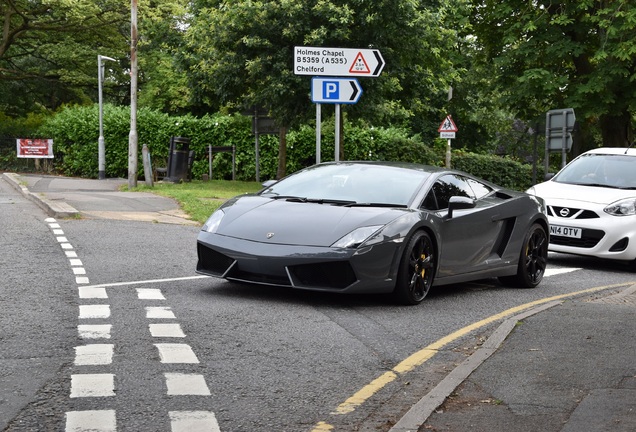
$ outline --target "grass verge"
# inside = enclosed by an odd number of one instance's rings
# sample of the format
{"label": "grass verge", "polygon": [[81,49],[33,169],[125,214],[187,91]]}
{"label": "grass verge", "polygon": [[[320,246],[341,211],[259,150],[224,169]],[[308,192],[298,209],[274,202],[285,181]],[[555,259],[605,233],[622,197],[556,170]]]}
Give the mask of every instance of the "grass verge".
{"label": "grass verge", "polygon": [[178,202],[182,210],[188,214],[192,219],[203,224],[212,213],[224,202],[228,199],[238,195],[256,192],[262,188],[261,184],[257,182],[248,182],[219,180],[207,181],[194,180],[190,182],[179,183],[161,182],[155,183],[153,187],[148,186],[143,183],[139,183],[137,187],[132,189],[132,191],[150,192],[159,195],[172,198]]}

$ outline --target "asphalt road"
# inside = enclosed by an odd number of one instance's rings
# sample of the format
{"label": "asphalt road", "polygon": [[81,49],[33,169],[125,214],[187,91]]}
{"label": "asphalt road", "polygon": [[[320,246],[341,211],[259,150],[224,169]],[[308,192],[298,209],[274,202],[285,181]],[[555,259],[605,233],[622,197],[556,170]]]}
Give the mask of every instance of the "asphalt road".
{"label": "asphalt road", "polygon": [[[0,239],[3,246],[0,297],[0,431],[85,430],[92,420],[105,430],[132,431],[204,430],[213,431],[385,431],[479,345],[501,321],[495,320],[449,341],[433,357],[384,384],[377,379],[429,345],[461,329],[506,310],[550,296],[572,293],[591,287],[633,281],[635,276],[621,268],[572,257],[552,256],[550,276],[535,290],[520,290],[504,287],[493,280],[434,289],[424,303],[415,307],[395,306],[387,296],[342,296],[239,285],[195,275],[197,226],[105,219],[48,219],[42,210],[0,181]],[[86,345],[100,345],[97,351],[85,352]]]}

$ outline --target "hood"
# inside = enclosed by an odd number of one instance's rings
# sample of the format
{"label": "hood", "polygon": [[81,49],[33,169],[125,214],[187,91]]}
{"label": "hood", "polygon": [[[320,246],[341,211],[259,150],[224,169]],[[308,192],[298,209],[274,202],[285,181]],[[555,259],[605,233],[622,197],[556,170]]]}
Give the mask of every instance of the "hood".
{"label": "hood", "polygon": [[585,186],[568,184],[551,181],[547,181],[536,185],[530,188],[527,192],[540,197],[544,199],[548,205],[555,205],[555,202],[569,202],[568,207],[576,202],[597,204],[604,206],[625,198],[636,197],[636,190],[616,189],[603,187]]}
{"label": "hood", "polygon": [[407,209],[393,209],[373,207],[347,207],[325,204],[295,202],[252,196],[240,198],[223,207],[225,214],[217,230],[217,234],[258,242],[277,244],[328,247],[348,233],[359,227],[378,225],[385,225],[408,211]]}

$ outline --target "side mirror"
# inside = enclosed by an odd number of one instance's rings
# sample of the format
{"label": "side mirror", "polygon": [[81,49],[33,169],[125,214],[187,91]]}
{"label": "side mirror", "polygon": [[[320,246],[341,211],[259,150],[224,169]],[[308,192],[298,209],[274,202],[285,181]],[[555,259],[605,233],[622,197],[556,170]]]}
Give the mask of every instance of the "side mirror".
{"label": "side mirror", "polygon": [[277,180],[267,180],[260,184],[265,188],[269,187],[271,186],[276,183],[277,183]]}
{"label": "side mirror", "polygon": [[547,181],[554,177],[555,175],[555,173],[546,173],[544,177],[544,180]]}
{"label": "side mirror", "polygon": [[466,197],[458,196],[452,196],[449,201],[448,217],[451,218],[453,217],[453,213],[455,210],[468,209],[474,208],[476,205],[475,200]]}

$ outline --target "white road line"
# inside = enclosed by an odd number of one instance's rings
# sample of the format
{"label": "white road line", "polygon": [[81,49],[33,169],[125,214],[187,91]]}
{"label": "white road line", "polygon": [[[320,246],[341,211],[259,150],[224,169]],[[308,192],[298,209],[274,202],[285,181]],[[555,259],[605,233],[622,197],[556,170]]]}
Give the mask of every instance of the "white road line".
{"label": "white road line", "polygon": [[190,346],[186,344],[154,344],[158,349],[161,363],[186,364],[196,364],[200,362]]}
{"label": "white road line", "polygon": [[53,229],[53,234],[56,235],[64,235],[64,231],[60,229]]}
{"label": "white road line", "polygon": [[206,276],[200,275],[202,276],[192,276],[175,278],[157,279],[137,281],[121,282],[105,284],[98,284],[93,286],[98,287],[113,287],[135,285],[144,285],[156,283],[161,283],[181,281],[201,279],[208,279],[212,277]]}
{"label": "white road line", "polygon": [[211,394],[203,375],[197,374],[171,373],[165,373],[167,391],[167,395],[191,395],[210,396]]}
{"label": "white road line", "polygon": [[77,253],[74,251],[65,251],[65,253],[66,257],[71,258],[75,258],[77,257]]}
{"label": "white road line", "polygon": [[182,330],[180,324],[174,323],[168,324],[149,324],[149,329],[152,336],[161,338],[162,337],[185,338],[186,336]]}
{"label": "white road line", "polygon": [[82,276],[78,276],[77,278],[76,276],[76,284],[88,284],[89,282],[89,278],[87,277]]}
{"label": "white road line", "polygon": [[71,266],[83,266],[83,264],[81,260],[79,259],[70,259],[69,261]]}
{"label": "white road line", "polygon": [[545,276],[547,277],[562,274],[571,272],[579,270],[581,270],[581,268],[547,268],[545,272]]}
{"label": "white road line", "polygon": [[114,349],[114,344],[88,344],[90,345],[79,346],[75,347],[75,357],[74,364],[78,366],[93,365],[107,365],[112,364]]}
{"label": "white road line", "polygon": [[56,238],[59,243],[68,243],[68,239],[64,236],[57,236]]}
{"label": "white road line", "polygon": [[94,397],[106,397],[115,396],[114,387],[114,374],[75,374],[71,376],[71,391],[70,396],[71,398]]}
{"label": "white road line", "polygon": [[165,298],[159,289],[147,288],[137,288],[138,297],[139,299],[148,300],[165,300]]}
{"label": "white road line", "polygon": [[110,305],[79,305],[79,318],[82,319],[110,318]]}
{"label": "white road line", "polygon": [[61,245],[62,249],[73,249],[72,245],[69,243],[62,243]]}
{"label": "white road line", "polygon": [[108,324],[101,325],[78,325],[78,336],[83,339],[110,339],[111,334],[112,325]]}
{"label": "white road line", "polygon": [[99,298],[101,299],[108,298],[105,288],[82,287],[79,287],[79,297],[83,299]]}
{"label": "white road line", "polygon": [[171,422],[171,432],[220,432],[220,429],[214,413],[209,411],[170,411],[169,414]]}
{"label": "white road line", "polygon": [[170,307],[146,307],[146,318],[151,319],[176,319],[176,317],[172,311]]}
{"label": "white road line", "polygon": [[65,432],[116,432],[116,415],[114,410],[94,410],[90,411],[71,411],[66,413],[66,425]]}
{"label": "white road line", "polygon": [[74,275],[85,275],[86,273],[86,272],[85,268],[81,267],[72,267],[72,272],[73,270]]}

